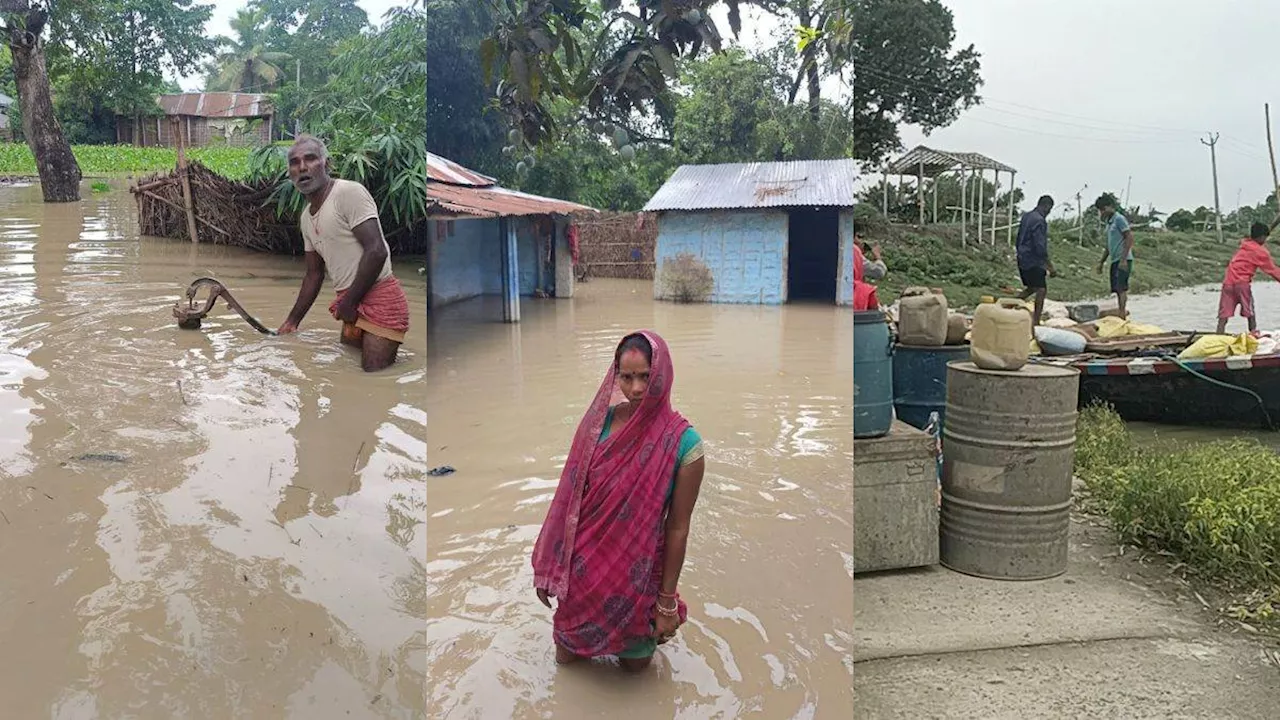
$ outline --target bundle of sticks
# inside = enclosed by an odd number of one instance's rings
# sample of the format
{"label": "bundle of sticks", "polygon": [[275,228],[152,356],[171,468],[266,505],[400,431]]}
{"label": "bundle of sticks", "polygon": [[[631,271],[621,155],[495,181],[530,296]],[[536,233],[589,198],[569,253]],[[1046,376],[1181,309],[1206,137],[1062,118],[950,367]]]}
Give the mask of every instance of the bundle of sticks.
{"label": "bundle of sticks", "polygon": [[187,240],[192,240],[190,228],[194,223],[198,241],[237,246],[272,253],[301,254],[303,246],[295,218],[276,218],[274,203],[267,203],[274,188],[268,184],[250,185],[225,178],[192,160],[186,168],[191,200],[190,214],[185,202],[181,169],[146,176],[129,189],[137,202],[140,233],[147,235]]}

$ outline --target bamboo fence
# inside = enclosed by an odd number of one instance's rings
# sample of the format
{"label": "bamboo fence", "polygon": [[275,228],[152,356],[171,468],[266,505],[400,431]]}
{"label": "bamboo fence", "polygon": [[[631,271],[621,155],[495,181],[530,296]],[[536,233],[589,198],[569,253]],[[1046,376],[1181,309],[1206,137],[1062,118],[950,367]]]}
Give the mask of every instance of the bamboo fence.
{"label": "bamboo fence", "polygon": [[612,213],[593,216],[590,220],[576,222],[579,228],[579,243],[580,261],[585,267],[586,274],[595,277],[638,279],[653,279],[654,273],[657,230],[655,219],[649,215],[634,213]]}

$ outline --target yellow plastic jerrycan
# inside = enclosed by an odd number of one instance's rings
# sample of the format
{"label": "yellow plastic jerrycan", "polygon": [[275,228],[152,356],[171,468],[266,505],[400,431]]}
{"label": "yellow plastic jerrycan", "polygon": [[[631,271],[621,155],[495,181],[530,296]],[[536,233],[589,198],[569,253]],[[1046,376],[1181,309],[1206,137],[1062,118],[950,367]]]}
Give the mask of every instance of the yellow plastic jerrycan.
{"label": "yellow plastic jerrycan", "polygon": [[975,313],[971,337],[971,361],[980,368],[991,370],[1014,371],[1019,370],[1028,362],[1032,339],[1032,319],[1023,302],[1017,299],[1003,298],[998,301],[985,302],[978,307]]}

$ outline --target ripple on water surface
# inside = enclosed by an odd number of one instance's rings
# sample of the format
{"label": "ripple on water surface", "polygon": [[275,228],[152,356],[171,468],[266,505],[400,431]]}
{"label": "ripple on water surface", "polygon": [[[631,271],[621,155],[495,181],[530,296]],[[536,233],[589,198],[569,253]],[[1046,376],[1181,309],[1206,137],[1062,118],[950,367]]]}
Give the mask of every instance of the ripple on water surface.
{"label": "ripple on water surface", "polygon": [[[6,579],[0,598],[0,642],[25,649],[0,659],[0,692],[7,717],[150,717],[419,717],[423,715],[425,585],[425,405],[420,383],[425,364],[425,331],[412,332],[398,366],[368,377],[339,345],[324,294],[298,336],[262,337],[221,305],[198,332],[178,331],[168,310],[193,278],[209,274],[225,281],[241,303],[270,326],[293,304],[301,278],[300,260],[137,236],[133,198],[118,190],[73,204],[45,205],[37,188],[0,188],[0,469],[24,481],[0,485],[0,568]],[[416,319],[425,315],[421,280],[414,266],[399,269]]]}
{"label": "ripple on water surface", "polygon": [[[852,584],[847,569],[852,533],[851,443],[852,325],[848,310],[818,306],[767,308],[653,303],[645,282],[592,280],[573,301],[525,301],[518,327],[493,323],[501,310],[487,298],[445,308],[432,317],[427,404],[437,411],[429,443],[429,465],[452,465],[458,472],[430,480],[432,520],[428,529],[428,705],[433,716],[468,718],[508,717],[769,718],[847,717],[851,699]],[[625,332],[644,327],[656,329],[669,342],[675,362],[674,404],[697,427],[707,446],[708,463],[680,585],[691,615],[676,641],[660,649],[655,671],[633,679],[590,663],[556,668],[550,638],[550,614],[534,597],[529,557],[577,423]]]}

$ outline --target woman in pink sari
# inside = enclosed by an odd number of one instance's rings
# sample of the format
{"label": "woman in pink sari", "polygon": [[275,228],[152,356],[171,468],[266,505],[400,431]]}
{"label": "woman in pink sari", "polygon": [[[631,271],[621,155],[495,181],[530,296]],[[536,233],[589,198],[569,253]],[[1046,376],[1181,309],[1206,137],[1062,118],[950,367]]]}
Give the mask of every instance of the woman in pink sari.
{"label": "woman in pink sari", "polygon": [[[549,608],[551,596],[557,599],[553,623],[557,662],[566,663],[584,657],[615,655],[626,670],[641,670],[649,665],[657,645],[671,639],[688,614],[676,588],[685,557],[690,521],[705,469],[701,439],[686,419],[670,406],[673,367],[666,343],[655,333],[643,331],[627,335],[618,346],[611,366],[578,427],[556,492],[533,551],[534,584],[540,601]],[[611,407],[611,399],[619,392],[625,401]]]}

